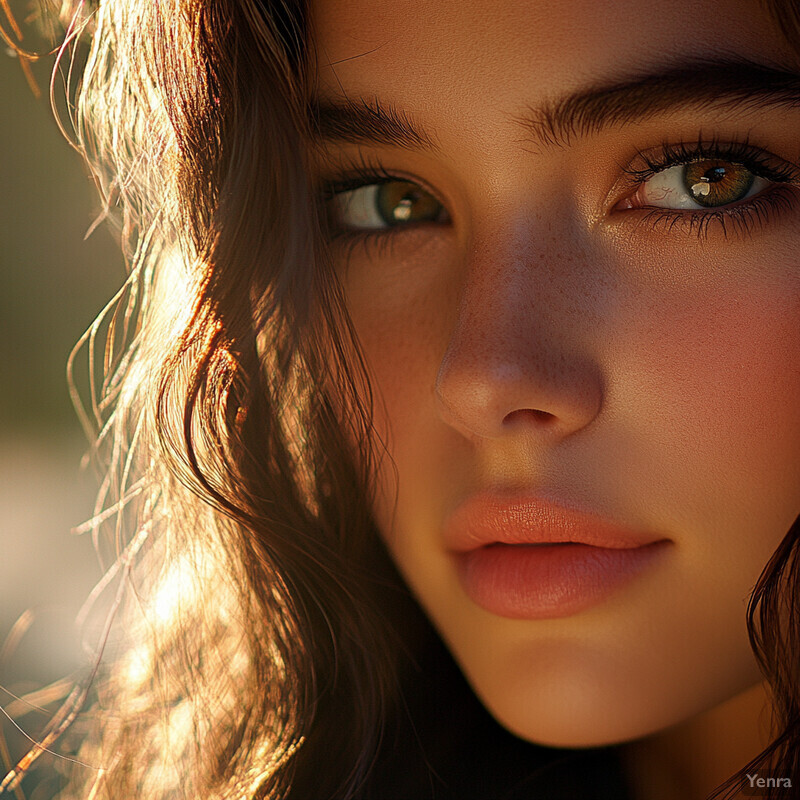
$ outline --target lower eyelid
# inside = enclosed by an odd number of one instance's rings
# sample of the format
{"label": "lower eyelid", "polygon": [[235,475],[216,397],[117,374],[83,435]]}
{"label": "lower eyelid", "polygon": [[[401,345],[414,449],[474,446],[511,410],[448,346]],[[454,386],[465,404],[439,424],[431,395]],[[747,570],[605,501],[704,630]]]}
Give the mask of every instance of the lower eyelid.
{"label": "lower eyelid", "polygon": [[334,242],[352,241],[352,240],[416,238],[428,231],[433,231],[441,227],[443,223],[425,221],[409,223],[397,226],[389,226],[382,228],[368,228],[344,227],[333,230],[331,238]]}
{"label": "lower eyelid", "polygon": [[800,194],[797,186],[786,184],[774,184],[772,188],[731,205],[705,209],[681,210],[656,207],[645,207],[627,210],[614,215],[618,217],[629,214],[635,216],[637,228],[643,224],[660,233],[675,234],[679,228],[690,233],[695,233],[702,238],[709,235],[715,230],[727,238],[732,234],[750,234],[778,219],[782,215],[796,213],[800,207]]}
{"label": "lower eyelid", "polygon": [[[421,260],[426,261],[431,255],[427,248],[433,248],[434,255],[438,246],[450,248],[452,243],[444,243],[443,237],[453,234],[453,226],[449,223],[442,223],[425,221],[383,230],[346,230],[334,233],[330,241],[334,257],[344,263],[353,260],[363,259],[369,261],[385,260],[410,261],[417,263]],[[425,257],[417,256],[421,250],[427,251]]]}

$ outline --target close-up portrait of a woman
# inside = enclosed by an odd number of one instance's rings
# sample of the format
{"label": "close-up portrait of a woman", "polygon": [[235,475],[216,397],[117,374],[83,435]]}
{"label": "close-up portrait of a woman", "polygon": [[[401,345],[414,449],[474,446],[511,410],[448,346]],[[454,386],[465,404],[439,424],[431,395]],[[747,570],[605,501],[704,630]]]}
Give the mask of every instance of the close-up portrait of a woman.
{"label": "close-up portrait of a woman", "polygon": [[49,24],[61,26],[55,54],[68,109],[60,123],[91,173],[103,211],[96,222],[116,232],[128,272],[70,357],[73,394],[99,476],[97,503],[86,525],[105,571],[82,612],[91,657],[42,729],[0,774],[0,796],[12,797],[42,753],[61,754],[59,800],[717,800],[745,797],[800,798],[800,53],[800,3],[784,0],[101,0],[57,4]]}

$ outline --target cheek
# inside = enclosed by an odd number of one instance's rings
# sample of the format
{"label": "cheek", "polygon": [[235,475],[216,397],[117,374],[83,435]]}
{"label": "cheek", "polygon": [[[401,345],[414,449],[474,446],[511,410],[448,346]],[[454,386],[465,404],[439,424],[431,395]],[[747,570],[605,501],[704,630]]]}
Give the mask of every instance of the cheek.
{"label": "cheek", "polygon": [[[406,309],[394,315],[386,313],[368,323],[362,318],[358,327],[375,399],[373,413],[375,429],[380,441],[386,444],[392,462],[383,459],[377,473],[378,499],[373,509],[379,529],[386,535],[393,526],[389,514],[395,507],[401,485],[404,498],[401,514],[404,519],[415,509],[407,507],[407,495],[419,495],[413,487],[438,485],[443,490],[442,474],[435,469],[436,464],[449,459],[451,449],[446,443],[454,440],[438,422],[433,401],[434,381],[437,369],[436,356],[440,340],[435,324],[417,308],[416,312]],[[391,462],[397,467],[397,471],[390,467]]]}
{"label": "cheek", "polygon": [[[350,314],[367,367],[374,399],[373,416],[376,433],[392,458],[381,460],[376,476],[378,498],[372,509],[379,529],[387,537],[397,521],[393,514],[398,513],[402,530],[427,531],[429,520],[423,518],[451,488],[457,489],[467,467],[468,443],[439,419],[434,400],[435,380],[456,319],[459,290],[459,261],[451,243],[432,240],[411,257],[370,264],[358,259],[351,262],[344,280]],[[397,506],[398,490],[403,498]],[[409,495],[418,499],[409,504]]]}
{"label": "cheek", "polygon": [[699,471],[713,469],[725,471],[751,494],[797,481],[800,462],[800,368],[800,296],[794,286],[772,288],[750,286],[744,291],[729,292],[719,291],[697,292],[690,297],[683,294],[655,309],[645,335],[638,339],[638,350],[628,353],[629,388],[639,394],[639,402],[630,402],[630,409],[639,408],[650,417],[650,423],[641,420],[664,450]]}
{"label": "cheek", "polygon": [[608,360],[617,366],[610,379],[609,413],[615,422],[601,464],[592,475],[613,474],[606,490],[614,497],[614,484],[626,487],[627,500],[676,536],[683,555],[687,582],[697,581],[696,598],[708,592],[704,606],[720,628],[743,620],[743,600],[800,511],[800,291],[793,280],[772,283],[741,281],[689,290],[662,291],[646,313],[646,322],[639,315],[625,334],[615,339],[617,350]]}
{"label": "cheek", "polygon": [[375,395],[375,422],[381,436],[390,436],[399,447],[417,432],[424,419],[432,420],[434,386],[439,364],[445,352],[449,333],[455,322],[455,300],[459,291],[456,259],[450,242],[430,240],[404,258],[369,264],[363,258],[354,260],[345,281],[348,307],[369,371]]}

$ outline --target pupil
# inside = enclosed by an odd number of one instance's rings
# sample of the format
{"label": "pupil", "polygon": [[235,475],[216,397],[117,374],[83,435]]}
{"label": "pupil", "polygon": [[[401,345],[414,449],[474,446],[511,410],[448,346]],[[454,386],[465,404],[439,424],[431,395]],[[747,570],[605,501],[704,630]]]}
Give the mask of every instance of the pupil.
{"label": "pupil", "polygon": [[726,169],[721,166],[716,166],[706,171],[706,173],[702,176],[701,180],[715,183],[724,179],[726,175]]}

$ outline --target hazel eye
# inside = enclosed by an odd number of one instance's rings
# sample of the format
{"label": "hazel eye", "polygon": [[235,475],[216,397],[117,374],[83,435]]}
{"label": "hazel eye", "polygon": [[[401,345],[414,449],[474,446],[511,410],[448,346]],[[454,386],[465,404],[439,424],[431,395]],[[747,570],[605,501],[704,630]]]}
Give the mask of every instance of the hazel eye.
{"label": "hazel eye", "polygon": [[430,194],[415,183],[397,180],[390,180],[361,186],[351,190],[335,193],[331,199],[329,208],[334,224],[339,228],[355,230],[376,230],[394,228],[412,223],[445,221],[447,216],[444,206]]}
{"label": "hazel eye", "polygon": [[623,209],[643,207],[693,210],[724,207],[758,194],[770,185],[770,181],[755,174],[744,165],[714,158],[709,158],[674,166],[661,170],[642,183],[634,195],[622,201],[617,207]]}

